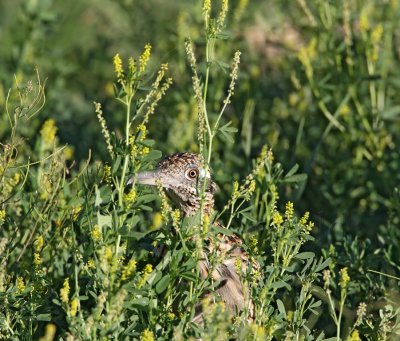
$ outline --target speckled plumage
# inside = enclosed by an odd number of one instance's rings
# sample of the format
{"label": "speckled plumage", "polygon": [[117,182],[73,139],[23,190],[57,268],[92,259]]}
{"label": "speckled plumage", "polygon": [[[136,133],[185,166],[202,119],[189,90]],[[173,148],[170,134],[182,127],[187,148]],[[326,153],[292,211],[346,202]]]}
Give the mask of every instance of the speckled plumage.
{"label": "speckled plumage", "polygon": [[[138,173],[137,178],[138,184],[155,185],[158,181],[162,184],[167,194],[186,216],[192,216],[199,210],[201,201],[199,194],[205,181],[205,186],[204,210],[207,215],[213,212],[215,186],[210,173],[204,171],[202,158],[198,155],[193,153],[178,153],[166,157],[158,163],[154,171]],[[199,265],[201,277],[205,278],[209,276],[210,264],[208,255],[215,252],[221,261],[219,265],[212,271],[211,275],[214,281],[220,281],[221,285],[216,290],[230,311],[234,314],[247,309],[250,320],[253,316],[254,312],[253,304],[249,296],[248,290],[244,290],[240,276],[237,271],[237,264],[241,264],[241,270],[244,274],[251,263],[253,269],[258,269],[258,263],[250,261],[242,246],[242,240],[235,235],[227,235],[219,234],[217,240],[209,238],[205,239],[208,246],[203,252]],[[202,319],[201,312],[194,320],[199,323]]]}

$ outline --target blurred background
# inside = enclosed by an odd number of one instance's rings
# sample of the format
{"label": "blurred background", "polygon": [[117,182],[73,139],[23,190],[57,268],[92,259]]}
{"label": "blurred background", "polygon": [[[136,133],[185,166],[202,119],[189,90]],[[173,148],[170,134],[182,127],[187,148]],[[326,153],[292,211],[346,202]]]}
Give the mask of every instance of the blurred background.
{"label": "blurred background", "polygon": [[[399,259],[399,247],[392,246],[400,240],[399,219],[400,207],[397,187],[400,179],[399,143],[400,115],[400,67],[400,3],[395,0],[334,1],[302,0],[293,1],[275,0],[263,1],[231,0],[226,39],[218,42],[211,80],[210,113],[215,115],[226,92],[230,74],[225,65],[230,64],[235,50],[242,50],[241,70],[234,97],[228,109],[224,124],[230,120],[238,130],[233,144],[222,137],[217,139],[212,167],[220,188],[219,199],[222,203],[230,194],[233,179],[241,179],[251,168],[251,161],[265,144],[272,147],[276,159],[287,170],[297,163],[300,171],[308,174],[308,180],[296,188],[282,188],[281,199],[294,201],[298,210],[311,212],[321,247],[347,239],[357,253],[359,243],[371,243],[387,254],[386,259]],[[95,159],[106,160],[105,146],[93,106],[93,101],[101,102],[110,128],[117,131],[123,127],[122,109],[114,99],[113,89],[114,75],[112,57],[118,52],[125,60],[130,56],[138,57],[146,43],[152,44],[152,69],[156,70],[163,63],[168,62],[174,83],[151,120],[150,135],[156,142],[156,148],[166,153],[197,150],[196,137],[197,113],[184,46],[185,37],[196,43],[196,57],[202,61],[204,43],[201,2],[188,1],[136,0],[1,0],[0,5],[0,107],[3,112],[8,89],[16,82],[23,84],[34,78],[36,65],[42,78],[46,78],[46,106],[22,134],[32,145],[46,117],[56,120],[60,141],[73,147],[75,160],[84,161],[92,149]],[[6,115],[2,115],[0,126],[1,141],[7,137]]]}

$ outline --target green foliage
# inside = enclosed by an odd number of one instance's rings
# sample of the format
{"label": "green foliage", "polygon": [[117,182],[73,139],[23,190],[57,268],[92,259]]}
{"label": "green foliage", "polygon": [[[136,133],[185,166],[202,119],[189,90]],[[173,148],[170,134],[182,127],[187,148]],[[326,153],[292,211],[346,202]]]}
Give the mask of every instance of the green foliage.
{"label": "green foliage", "polygon": [[[7,1],[0,3],[0,80],[0,339],[101,339],[182,340],[200,338],[207,340],[294,340],[396,340],[400,333],[400,277],[399,112],[399,1],[323,1],[313,0],[253,2],[204,1],[200,3],[148,1]],[[136,185],[133,174],[153,167],[162,154],[188,150],[202,154],[219,187],[214,214],[185,217],[170,204],[164,193]],[[210,245],[222,235],[240,234],[251,265],[245,268],[239,260],[235,266],[254,305],[254,321],[248,321],[248,310],[233,317],[216,295],[210,295],[220,284],[211,274],[201,280],[198,265],[204,250],[208,250],[211,270],[222,262]],[[202,324],[192,321],[201,306],[204,312]],[[116,80],[112,82],[112,55]],[[34,65],[47,77],[45,82]]]}

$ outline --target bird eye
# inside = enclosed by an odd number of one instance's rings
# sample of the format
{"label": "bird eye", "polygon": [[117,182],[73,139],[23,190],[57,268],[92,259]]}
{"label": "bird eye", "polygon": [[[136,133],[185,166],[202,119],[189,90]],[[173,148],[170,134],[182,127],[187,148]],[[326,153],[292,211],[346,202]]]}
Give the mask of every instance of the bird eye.
{"label": "bird eye", "polygon": [[186,178],[190,179],[190,180],[194,179],[198,177],[198,170],[195,168],[191,168],[187,170],[185,174]]}

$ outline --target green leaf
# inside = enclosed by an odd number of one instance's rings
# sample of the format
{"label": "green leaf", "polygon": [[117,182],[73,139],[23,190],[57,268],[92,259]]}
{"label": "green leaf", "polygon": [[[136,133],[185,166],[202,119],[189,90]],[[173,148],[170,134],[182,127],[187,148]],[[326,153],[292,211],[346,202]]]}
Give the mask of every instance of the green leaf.
{"label": "green leaf", "polygon": [[242,216],[251,221],[252,222],[257,222],[257,220],[252,216],[248,213],[242,213]]}
{"label": "green leaf", "polygon": [[293,258],[300,259],[308,259],[313,258],[315,257],[315,253],[313,252],[303,252],[298,254]]}
{"label": "green leaf", "polygon": [[121,163],[121,155],[117,155],[117,157],[112,167],[112,175],[115,175],[117,171],[118,170]]}
{"label": "green leaf", "polygon": [[187,271],[180,274],[180,275],[182,278],[192,282],[195,282],[197,278],[196,273],[195,273],[191,271]]}
{"label": "green leaf", "polygon": [[281,314],[284,316],[286,316],[285,306],[284,306],[283,302],[279,299],[278,298],[276,302],[277,304],[278,310],[280,313]]}
{"label": "green leaf", "polygon": [[331,260],[330,258],[329,258],[324,261],[324,262],[317,266],[316,270],[314,271],[317,272],[318,272],[322,270],[328,266]]}
{"label": "green leaf", "polygon": [[383,111],[381,114],[382,118],[386,120],[396,120],[400,119],[400,117],[396,117],[400,115],[400,105],[398,105],[391,107],[383,110]]}
{"label": "green leaf", "polygon": [[39,321],[51,321],[52,317],[51,319],[51,314],[49,313],[47,314],[38,314],[40,315],[36,316],[36,320]]}
{"label": "green leaf", "polygon": [[162,156],[162,155],[161,151],[157,150],[151,150],[143,159],[143,161],[147,161],[146,162],[160,159]]}
{"label": "green leaf", "polygon": [[128,309],[134,309],[140,307],[145,307],[147,308],[149,304],[149,299],[146,297],[141,297],[125,303],[122,305]]}
{"label": "green leaf", "polygon": [[278,281],[272,284],[271,287],[271,288],[278,289],[285,287],[289,290],[291,290],[291,286],[287,283],[281,280],[278,280]]}
{"label": "green leaf", "polygon": [[297,174],[287,177],[285,177],[282,182],[285,183],[299,183],[303,182],[307,180],[307,174],[303,173],[299,173],[301,174]]}
{"label": "green leaf", "polygon": [[168,273],[166,276],[162,277],[160,281],[156,284],[155,291],[159,294],[165,291],[168,286],[170,280],[170,276]]}
{"label": "green leaf", "polygon": [[295,174],[299,168],[299,165],[297,164],[295,164],[288,172],[285,176],[285,177],[289,177]]}
{"label": "green leaf", "polygon": [[102,215],[99,213],[98,212],[97,219],[97,224],[100,228],[104,226],[108,226],[111,227],[112,223],[112,219],[111,215]]}

